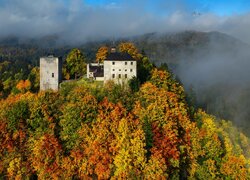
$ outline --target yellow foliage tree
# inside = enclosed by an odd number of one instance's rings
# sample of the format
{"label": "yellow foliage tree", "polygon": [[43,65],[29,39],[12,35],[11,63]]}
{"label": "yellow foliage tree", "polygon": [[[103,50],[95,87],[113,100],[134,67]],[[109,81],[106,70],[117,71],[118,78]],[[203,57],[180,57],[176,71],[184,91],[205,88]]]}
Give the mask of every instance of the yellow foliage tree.
{"label": "yellow foliage tree", "polygon": [[224,158],[223,161],[221,168],[221,173],[227,177],[225,178],[228,178],[238,180],[245,180],[249,178],[248,176],[247,178],[246,160],[244,156],[242,155],[238,157],[236,156],[229,156]]}
{"label": "yellow foliage tree", "polygon": [[106,58],[108,53],[108,47],[104,46],[103,46],[99,48],[96,54],[96,62],[103,63],[103,62]]}
{"label": "yellow foliage tree", "polygon": [[144,55],[140,54],[138,50],[133,43],[129,42],[122,42],[124,43],[120,43],[119,46],[119,51],[122,52],[130,54],[133,58],[137,60],[141,60],[143,56]]}
{"label": "yellow foliage tree", "polygon": [[62,150],[61,146],[58,141],[54,136],[49,134],[45,134],[45,135],[34,141],[34,143],[31,148],[32,150],[31,158],[31,162],[34,168],[37,172],[38,178],[45,179],[56,179],[60,178],[62,174],[61,163]]}
{"label": "yellow foliage tree", "polygon": [[132,115],[130,115],[126,118],[122,119],[119,123],[118,129],[118,133],[116,135],[116,140],[117,144],[116,145],[117,153],[114,159],[115,170],[114,173],[114,178],[123,179],[132,179],[137,177],[142,177],[142,172],[145,167],[146,160],[145,141],[145,137],[141,125],[137,124],[139,125],[132,124],[139,120],[133,120],[133,119]]}

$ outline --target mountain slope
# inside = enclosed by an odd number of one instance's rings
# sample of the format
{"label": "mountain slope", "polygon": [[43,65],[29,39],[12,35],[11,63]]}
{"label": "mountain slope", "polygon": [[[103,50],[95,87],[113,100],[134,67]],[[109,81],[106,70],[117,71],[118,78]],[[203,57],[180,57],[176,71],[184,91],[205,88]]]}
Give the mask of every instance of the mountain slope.
{"label": "mountain slope", "polygon": [[[144,51],[151,61],[159,65],[162,63],[167,63],[172,71],[177,75],[187,89],[195,92],[197,101],[196,104],[209,112],[223,118],[230,119],[237,123],[241,127],[250,128],[250,110],[247,109],[250,102],[249,96],[250,82],[250,73],[249,69],[250,65],[250,49],[249,45],[238,40],[228,35],[218,32],[203,32],[187,31],[173,34],[163,34],[153,33],[130,38],[117,40],[117,43],[129,40],[134,42],[140,50]],[[11,38],[4,40],[0,46],[0,58],[3,62],[5,59],[14,61],[18,60],[25,61],[32,61],[34,65],[38,65],[39,57],[51,53],[56,55],[65,57],[72,47],[58,43],[60,38],[55,36],[51,36],[36,40],[20,40],[17,38]],[[78,46],[84,53],[88,62],[95,60],[95,52],[102,45],[112,45],[112,41],[108,41],[86,43]]]}
{"label": "mountain slope", "polygon": [[217,32],[203,33],[205,32],[185,32],[170,35],[164,34],[165,35],[153,34],[142,36],[135,40],[136,44],[147,52],[147,55],[158,64],[167,63],[183,83],[186,88],[191,94],[195,92],[197,103],[196,101],[197,106],[201,107],[207,111],[219,117],[229,119],[233,121],[241,127],[248,133],[250,132],[250,112],[249,108],[250,101],[249,97],[250,81],[250,73],[249,69],[250,65],[250,46],[228,35]]}
{"label": "mountain slope", "polygon": [[141,86],[137,92],[133,91],[128,87],[110,82],[104,85],[84,80],[73,82],[64,82],[59,92],[47,91],[36,94],[28,93],[14,95],[0,101],[0,178],[8,178],[69,179],[166,179],[246,179],[250,178],[249,167],[249,158],[250,152],[249,139],[229,122],[219,120],[201,111],[197,111],[192,118],[189,112],[190,106],[186,103],[184,89],[172,76],[168,71],[153,69],[150,79]]}

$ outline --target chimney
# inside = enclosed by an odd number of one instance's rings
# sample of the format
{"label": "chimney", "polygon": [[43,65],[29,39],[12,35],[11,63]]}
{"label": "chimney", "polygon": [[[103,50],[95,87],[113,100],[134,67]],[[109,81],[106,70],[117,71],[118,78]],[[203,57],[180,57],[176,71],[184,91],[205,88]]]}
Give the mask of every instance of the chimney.
{"label": "chimney", "polygon": [[116,48],[115,47],[111,47],[111,53],[116,53]]}

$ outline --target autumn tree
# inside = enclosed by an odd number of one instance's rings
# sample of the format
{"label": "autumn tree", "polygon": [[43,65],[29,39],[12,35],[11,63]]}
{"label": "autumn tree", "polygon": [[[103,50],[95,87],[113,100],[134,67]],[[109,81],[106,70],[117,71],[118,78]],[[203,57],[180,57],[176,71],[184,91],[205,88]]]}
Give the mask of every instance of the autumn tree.
{"label": "autumn tree", "polygon": [[70,76],[74,76],[75,80],[78,76],[84,75],[86,72],[86,65],[84,56],[80,50],[75,48],[74,50],[73,48],[67,56],[65,64],[66,72],[66,76],[68,72]]}
{"label": "autumn tree", "polygon": [[153,68],[148,81],[140,86],[135,85],[138,90],[132,90],[127,86],[115,84],[111,81],[103,85],[86,81],[77,81],[63,84],[61,89],[57,92],[49,91],[34,94],[30,92],[13,94],[0,101],[0,179],[113,179],[250,179],[250,144],[250,139],[230,122],[225,120],[221,120],[200,110],[196,112],[191,117],[188,105],[185,100],[185,93],[181,84],[166,70]]}
{"label": "autumn tree", "polygon": [[108,81],[107,84],[106,82],[103,89],[107,99],[111,102],[114,103],[121,103],[127,110],[131,110],[133,108],[134,104],[134,100],[135,96],[134,95],[131,91],[132,90],[125,85],[121,84],[117,84],[112,81]]}
{"label": "autumn tree", "polygon": [[156,68],[154,68],[151,72],[151,77],[149,81],[153,84],[160,88],[163,88],[168,91],[171,92],[175,93],[180,101],[185,102],[185,95],[183,86],[176,80],[175,80],[170,72],[165,70],[159,70]]}
{"label": "autumn tree", "polygon": [[[173,177],[178,177],[183,174],[182,170],[184,165],[188,165],[188,160],[189,136],[190,126],[191,122],[188,117],[187,110],[184,104],[179,103],[179,97],[175,93],[166,91],[165,89],[156,87],[156,86],[150,83],[146,83],[140,88],[139,94],[138,101],[135,107],[134,111],[144,125],[144,131],[146,135],[147,148],[149,149],[150,153],[148,158],[151,163],[151,158],[159,157],[163,159],[154,159],[154,161],[159,161],[163,163],[162,166],[166,166],[167,170],[166,172],[161,172],[164,174],[159,174],[159,176],[166,175],[171,175],[173,179]],[[159,169],[160,167],[156,168]]]}
{"label": "autumn tree", "polygon": [[243,136],[229,123],[223,120],[218,122],[215,117],[207,114],[199,110],[194,117],[196,121],[199,126],[199,130],[192,130],[191,137],[193,153],[195,157],[196,163],[190,172],[192,172],[193,177],[200,179],[217,179],[221,178],[230,179],[248,179],[249,175],[247,172],[247,168],[249,164],[246,159],[249,148],[244,142],[249,141]]}
{"label": "autumn tree", "polygon": [[44,92],[41,92],[37,94],[29,104],[30,113],[30,117],[27,121],[30,133],[34,136],[39,136],[39,137],[45,133],[52,133],[57,132],[59,127],[58,128],[59,119],[62,113],[60,112],[61,106],[62,100],[61,100],[58,92],[48,91]]}
{"label": "autumn tree", "polygon": [[96,62],[103,63],[103,62],[106,58],[108,53],[108,47],[107,46],[103,46],[99,48],[96,54]]}
{"label": "autumn tree", "polygon": [[25,80],[24,82],[24,80],[20,80],[16,86],[17,89],[23,93],[29,90],[30,90],[31,86],[31,82],[29,80]]}
{"label": "autumn tree", "polygon": [[47,134],[45,134],[38,139],[33,141],[31,148],[32,150],[31,157],[31,161],[32,165],[37,173],[39,179],[56,179],[60,178],[62,173],[61,168],[60,162],[62,154],[62,149],[60,144],[57,139],[53,135]]}
{"label": "autumn tree", "polygon": [[132,92],[136,92],[139,91],[140,85],[140,80],[136,77],[132,77],[128,82],[129,86],[132,91]]}
{"label": "autumn tree", "polygon": [[221,161],[224,151],[222,147],[222,143],[217,133],[217,129],[216,124],[213,117],[212,117],[208,115],[203,112],[199,111],[199,113],[197,113],[195,119],[196,117],[197,122],[200,126],[199,130],[191,133],[192,135],[192,142],[195,142],[199,144],[192,144],[193,146],[193,155],[197,157],[195,157],[197,163],[195,166],[195,172],[194,176],[199,179],[215,179],[220,177],[219,166],[220,168],[221,162]]}
{"label": "autumn tree", "polygon": [[121,52],[130,54],[134,59],[139,60],[143,57],[141,53],[139,53],[138,49],[136,47],[133,43],[129,42],[122,42],[124,43],[120,43],[119,46],[119,51]]}
{"label": "autumn tree", "polygon": [[31,87],[32,91],[37,91],[39,90],[40,82],[40,71],[38,67],[33,67],[35,68],[32,68],[30,73],[28,77],[28,79],[31,83]]}
{"label": "autumn tree", "polygon": [[87,142],[83,144],[84,148],[84,153],[87,158],[87,174],[93,176],[97,176],[101,179],[107,179],[111,177],[113,157],[116,152],[115,145],[116,144],[115,137],[115,133],[117,132],[117,128],[120,120],[125,116],[125,109],[118,105],[113,104],[109,102],[106,98],[104,101],[99,104],[99,112],[98,116],[96,120],[92,125],[93,128],[90,132],[88,137],[86,138]]}
{"label": "autumn tree", "polygon": [[146,164],[145,135],[143,131],[142,127],[138,120],[139,119],[134,119],[133,115],[129,114],[128,114],[126,118],[121,119],[118,126],[118,131],[115,135],[116,139],[116,144],[115,148],[117,149],[117,153],[114,159],[115,170],[114,173],[114,178],[118,178],[129,179],[143,177],[143,168],[144,170]]}
{"label": "autumn tree", "polygon": [[28,136],[27,119],[30,113],[28,105],[31,94],[21,95],[13,96],[8,98],[2,103],[0,103],[0,129],[1,127],[0,134],[0,140],[1,144],[0,155],[0,164],[1,168],[7,176],[11,178],[21,179],[30,175],[31,175],[32,169],[29,163],[28,159],[30,151],[28,149]]}
{"label": "autumn tree", "polygon": [[239,179],[249,179],[250,177],[249,170],[250,162],[248,159],[250,154],[250,150],[249,139],[244,135],[235,127],[233,126],[232,122],[231,122],[223,120],[218,123],[217,125],[218,129],[217,130],[221,137],[224,143],[225,155],[222,160],[222,163],[220,168],[221,172],[226,178]]}
{"label": "autumn tree", "polygon": [[78,146],[80,142],[80,139],[78,131],[81,127],[82,122],[83,123],[90,123],[95,120],[96,117],[98,112],[97,111],[97,103],[95,97],[92,96],[85,87],[78,87],[73,90],[73,91],[69,93],[68,97],[68,103],[65,103],[64,107],[62,111],[62,115],[60,119],[59,125],[60,125],[62,129],[60,133],[60,136],[63,141],[66,148],[67,149],[71,149]]}
{"label": "autumn tree", "polygon": [[231,155],[232,156],[228,156],[224,158],[223,159],[221,169],[221,173],[226,177],[224,178],[236,179],[240,179],[244,180],[249,179],[250,175],[249,177],[247,168],[246,163],[247,165],[246,159],[243,155],[239,156],[235,156]]}
{"label": "autumn tree", "polygon": [[132,114],[127,114],[126,109],[121,106],[121,104],[114,104],[105,99],[98,104],[99,113],[95,121],[89,127],[85,122],[79,132],[81,136],[85,137],[82,141],[80,150],[73,150],[71,156],[78,165],[79,169],[78,172],[81,172],[78,177],[84,178],[89,177],[103,179],[109,179],[114,172],[114,178],[130,178],[139,176],[142,177],[142,170],[144,167],[145,160],[144,138],[144,134],[139,123]]}

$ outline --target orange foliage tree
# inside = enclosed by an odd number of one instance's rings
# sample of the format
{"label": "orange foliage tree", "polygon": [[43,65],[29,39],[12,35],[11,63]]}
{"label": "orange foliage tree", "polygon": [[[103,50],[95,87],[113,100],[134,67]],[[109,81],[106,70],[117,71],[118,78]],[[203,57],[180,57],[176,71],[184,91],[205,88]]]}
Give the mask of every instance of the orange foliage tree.
{"label": "orange foliage tree", "polygon": [[99,48],[96,54],[96,62],[103,63],[103,62],[106,58],[108,53],[108,47],[107,46],[103,46]]}
{"label": "orange foliage tree", "polygon": [[249,176],[247,176],[246,160],[244,156],[242,155],[238,157],[233,155],[231,156],[225,157],[222,164],[221,169],[222,174],[225,175],[226,178],[230,178],[238,180],[245,180],[249,178]]}
{"label": "orange foliage tree", "polygon": [[28,134],[27,123],[26,121],[29,116],[28,104],[31,94],[27,93],[27,94],[8,97],[6,100],[0,103],[0,141],[1,145],[0,150],[0,173],[3,173],[10,178],[23,179],[21,178],[28,177],[32,172],[32,168],[28,160],[29,155],[28,144]]}
{"label": "orange foliage tree", "polygon": [[39,179],[56,179],[60,178],[62,173],[61,170],[61,164],[60,166],[61,161],[61,157],[63,152],[60,144],[57,138],[52,135],[48,134],[41,136],[38,140],[34,140],[34,141],[31,145],[32,152],[30,156],[30,160],[34,168],[34,169],[37,173]]}
{"label": "orange foliage tree", "polygon": [[20,80],[16,86],[16,87],[19,91],[24,92],[29,91],[31,87],[31,82],[29,80],[25,80],[24,82],[24,80]]}
{"label": "orange foliage tree", "polygon": [[115,143],[116,145],[115,137],[120,119],[122,119],[125,115],[125,109],[119,105],[115,105],[108,102],[106,98],[99,106],[99,111],[96,121],[92,124],[92,128],[88,134],[89,134],[82,145],[84,148],[84,153],[87,160],[85,165],[86,169],[86,175],[96,176],[101,179],[106,179],[111,176],[112,168],[113,157],[116,152]]}
{"label": "orange foliage tree", "polygon": [[143,58],[141,57],[143,57],[141,53],[139,53],[138,49],[136,47],[133,43],[129,42],[122,42],[124,43],[120,43],[119,46],[119,51],[122,52],[130,54],[134,59],[139,60]]}
{"label": "orange foliage tree", "polygon": [[[190,147],[190,130],[191,122],[188,116],[186,107],[184,103],[179,103],[179,98],[175,93],[166,91],[165,89],[156,87],[156,86],[150,83],[145,83],[141,88],[139,92],[139,99],[134,110],[135,114],[137,115],[144,125],[144,127],[150,127],[144,130],[146,134],[146,139],[147,145],[151,153],[151,157],[157,157],[162,158],[156,161],[164,162],[163,167],[166,166],[169,171],[166,172],[169,174],[174,174],[178,173],[183,174],[179,171],[181,171],[182,165],[187,165],[188,156],[187,154]],[[165,172],[157,175],[160,176],[167,173]]]}
{"label": "orange foliage tree", "polygon": [[[250,151],[249,139],[228,121],[220,120],[199,110],[194,115],[191,121],[183,87],[175,80],[169,72],[153,68],[149,81],[143,84],[137,92],[132,91],[127,87],[108,83],[103,87],[97,84],[87,82],[81,83],[67,84],[58,92],[46,91],[35,94],[28,92],[16,95],[12,95],[5,99],[0,100],[0,179],[21,179],[38,177],[40,179],[177,179],[249,179]],[[19,84],[21,89],[25,88],[24,81]]]}

